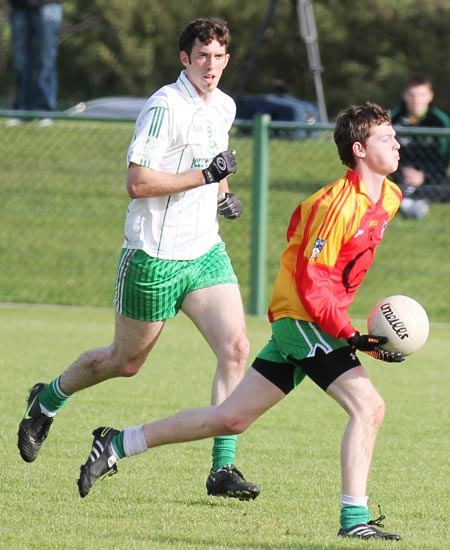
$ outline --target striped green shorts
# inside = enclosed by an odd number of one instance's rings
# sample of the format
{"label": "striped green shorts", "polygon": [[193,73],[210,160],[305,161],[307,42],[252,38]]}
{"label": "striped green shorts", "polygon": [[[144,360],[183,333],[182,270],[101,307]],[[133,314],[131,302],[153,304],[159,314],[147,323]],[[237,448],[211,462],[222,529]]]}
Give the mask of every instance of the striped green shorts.
{"label": "striped green shorts", "polygon": [[223,241],[213,247],[206,253],[195,260],[165,260],[151,257],[141,250],[129,249],[122,249],[116,278],[114,303],[119,314],[139,320],[148,321],[157,321],[175,317],[182,305],[185,296],[192,291],[224,283],[238,283]]}

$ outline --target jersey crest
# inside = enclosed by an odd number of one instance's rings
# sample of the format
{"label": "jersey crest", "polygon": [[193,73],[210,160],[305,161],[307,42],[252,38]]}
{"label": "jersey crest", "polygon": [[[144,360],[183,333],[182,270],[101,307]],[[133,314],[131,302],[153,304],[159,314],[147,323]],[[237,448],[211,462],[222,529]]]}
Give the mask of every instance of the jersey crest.
{"label": "jersey crest", "polygon": [[326,240],[321,238],[317,238],[313,247],[310,257],[310,261],[314,261],[318,258],[326,243]]}

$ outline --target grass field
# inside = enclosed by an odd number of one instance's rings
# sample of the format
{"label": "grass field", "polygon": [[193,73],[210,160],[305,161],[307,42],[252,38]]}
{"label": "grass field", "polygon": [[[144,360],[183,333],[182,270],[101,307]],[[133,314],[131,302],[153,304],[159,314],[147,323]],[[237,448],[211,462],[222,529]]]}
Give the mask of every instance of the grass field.
{"label": "grass field", "polygon": [[[90,449],[92,429],[103,424],[119,428],[148,421],[187,407],[208,403],[215,359],[189,321],[181,315],[169,323],[149,360],[135,379],[113,380],[76,395],[59,414],[38,460],[30,465],[21,461],[16,445],[17,426],[24,410],[27,391],[36,381],[49,381],[86,349],[107,344],[112,337],[112,310],[108,308],[0,307],[2,385],[0,404],[1,419],[0,548],[19,550],[38,549],[163,549],[312,550],[371,549],[394,545],[405,550],[445,549],[450,547],[448,508],[450,500],[449,471],[450,441],[448,358],[450,354],[449,325],[433,324],[429,341],[422,350],[399,366],[387,365],[367,358],[364,363],[387,403],[387,414],[378,441],[370,483],[370,506],[374,517],[379,503],[386,515],[385,528],[401,534],[405,540],[400,543],[338,540],[337,535],[340,491],[339,442],[347,417],[308,380],[239,437],[237,464],[248,478],[262,486],[260,498],[250,503],[207,497],[204,484],[210,465],[210,440],[165,447],[120,462],[118,475],[97,484],[87,499],[79,499],[76,483],[80,464],[86,460]],[[253,356],[268,338],[269,328],[264,319],[247,318]]]}

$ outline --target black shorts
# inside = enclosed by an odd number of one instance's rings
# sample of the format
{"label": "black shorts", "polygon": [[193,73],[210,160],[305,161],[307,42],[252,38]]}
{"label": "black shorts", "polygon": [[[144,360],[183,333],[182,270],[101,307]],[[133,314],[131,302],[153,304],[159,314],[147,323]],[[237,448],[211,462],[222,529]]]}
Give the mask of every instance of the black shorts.
{"label": "black shorts", "polygon": [[341,375],[351,369],[361,365],[360,361],[352,349],[348,345],[325,353],[322,349],[318,349],[315,356],[298,360],[291,356],[287,356],[288,362],[283,363],[271,361],[262,357],[257,357],[251,366],[286,394],[298,386],[306,375],[321,388],[326,391],[329,385],[335,381]]}

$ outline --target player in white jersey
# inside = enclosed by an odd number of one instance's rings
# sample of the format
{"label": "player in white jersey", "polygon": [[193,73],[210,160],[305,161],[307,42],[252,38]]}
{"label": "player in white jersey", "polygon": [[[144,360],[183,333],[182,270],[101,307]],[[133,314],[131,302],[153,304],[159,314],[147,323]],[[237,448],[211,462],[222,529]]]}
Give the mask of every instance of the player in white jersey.
{"label": "player in white jersey", "polygon": [[[128,166],[134,165],[174,174],[200,168],[207,168],[212,158],[228,148],[228,133],[234,120],[236,109],[233,99],[216,88],[207,103],[201,98],[187,76],[186,71],[182,71],[176,83],[165,86],[148,99],[136,122],[136,130],[128,152]],[[210,185],[174,193],[133,199],[128,210],[125,229],[126,239],[124,247],[142,249],[152,257],[181,260],[198,258],[221,240],[218,233],[217,208],[217,198],[219,183],[215,182]]]}
{"label": "player in white jersey", "polygon": [[[180,309],[194,322],[217,357],[217,367],[212,389],[212,404],[219,404],[228,396],[242,379],[249,350],[241,295],[231,263],[219,234],[217,213],[231,219],[241,216],[242,205],[238,197],[230,192],[226,177],[237,171],[233,152],[228,150],[228,134],[234,120],[236,109],[234,100],[217,88],[222,74],[229,61],[228,49],[230,34],[225,21],[207,17],[190,22],[181,33],[179,40],[180,60],[184,68],[176,82],[160,89],[149,98],[137,119],[135,132],[128,151],[127,191],[131,199],[125,222],[125,236],[116,281],[116,328],[114,340],[110,346],[85,352],[62,374],[48,384],[38,383],[30,390],[27,409],[19,427],[18,445],[22,458],[29,463],[35,460],[48,433],[54,416],[72,394],[113,377],[135,375],[153,348],[167,319],[175,316]],[[255,484],[247,481],[235,466],[236,435],[214,438],[212,468],[206,483],[208,494],[249,500],[257,497],[260,490]],[[125,448],[142,443],[117,438],[112,442],[119,458],[125,455]]]}

